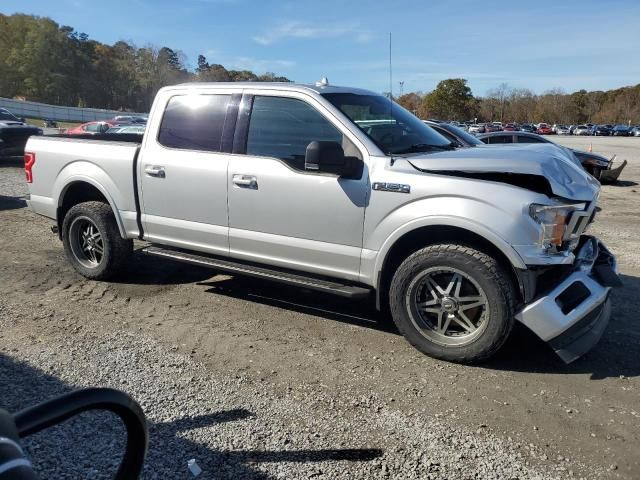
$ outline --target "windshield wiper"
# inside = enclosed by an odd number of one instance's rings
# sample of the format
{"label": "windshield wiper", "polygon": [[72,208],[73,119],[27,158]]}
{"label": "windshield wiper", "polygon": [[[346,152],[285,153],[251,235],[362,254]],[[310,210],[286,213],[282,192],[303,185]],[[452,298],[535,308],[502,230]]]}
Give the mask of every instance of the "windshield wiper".
{"label": "windshield wiper", "polygon": [[445,151],[454,150],[455,148],[454,144],[450,143],[446,145],[437,145],[422,143],[417,144],[413,144],[403,149],[397,151],[391,152],[394,154],[398,154],[415,153],[424,152],[432,150]]}

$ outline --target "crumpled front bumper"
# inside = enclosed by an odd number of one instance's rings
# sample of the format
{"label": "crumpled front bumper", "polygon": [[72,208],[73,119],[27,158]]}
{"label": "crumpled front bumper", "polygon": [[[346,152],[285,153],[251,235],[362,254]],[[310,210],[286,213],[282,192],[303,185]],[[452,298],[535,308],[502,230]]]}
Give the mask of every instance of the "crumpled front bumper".
{"label": "crumpled front bumper", "polygon": [[516,314],[516,318],[549,344],[566,363],[572,362],[590,350],[600,339],[610,319],[611,309],[609,296],[611,288],[621,285],[617,272],[616,259],[597,238],[585,236],[577,252],[573,271],[551,290],[536,298]]}

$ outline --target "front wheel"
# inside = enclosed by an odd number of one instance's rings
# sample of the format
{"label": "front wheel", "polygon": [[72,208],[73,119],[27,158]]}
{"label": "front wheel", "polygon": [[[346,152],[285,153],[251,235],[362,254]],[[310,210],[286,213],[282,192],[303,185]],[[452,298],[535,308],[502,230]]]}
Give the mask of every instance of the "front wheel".
{"label": "front wheel", "polygon": [[479,251],[467,246],[456,244],[437,244],[422,249],[409,256],[398,268],[392,280],[389,295],[392,317],[399,330],[412,345],[427,355],[444,360],[462,363],[474,363],[489,358],[503,345],[510,333],[514,322],[514,290],[512,281],[496,260]]}
{"label": "front wheel", "polygon": [[62,238],[65,252],[72,266],[81,274],[89,279],[100,280],[106,280],[114,277],[125,267],[133,246],[132,239],[122,239],[114,215],[107,203],[92,201],[78,204],[72,207],[65,216],[62,227]]}

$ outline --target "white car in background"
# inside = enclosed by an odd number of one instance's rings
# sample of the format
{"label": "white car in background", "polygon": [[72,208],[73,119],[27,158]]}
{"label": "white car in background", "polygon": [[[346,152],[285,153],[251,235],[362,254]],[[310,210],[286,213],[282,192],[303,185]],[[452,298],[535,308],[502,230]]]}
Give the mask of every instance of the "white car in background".
{"label": "white car in background", "polygon": [[573,131],[574,136],[575,135],[584,136],[591,135],[592,131],[591,128],[585,125],[578,125]]}

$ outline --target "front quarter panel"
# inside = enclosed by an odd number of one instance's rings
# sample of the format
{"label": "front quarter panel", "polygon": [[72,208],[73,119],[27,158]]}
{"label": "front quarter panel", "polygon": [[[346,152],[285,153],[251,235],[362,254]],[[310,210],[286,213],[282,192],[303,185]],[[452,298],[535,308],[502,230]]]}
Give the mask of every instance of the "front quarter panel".
{"label": "front quarter panel", "polygon": [[[372,185],[378,182],[396,183],[409,186],[410,193],[379,191],[373,190],[366,214],[364,230],[364,247],[362,267],[362,281],[373,283],[384,262],[385,256],[395,242],[405,234],[420,227],[441,225],[462,228],[482,236],[502,251],[515,268],[526,269],[526,264],[513,245],[529,245],[533,248],[539,235],[539,227],[528,214],[529,204],[544,201],[544,196],[524,189],[501,183],[419,172],[404,160],[398,159],[392,167],[387,159],[385,167],[372,171]],[[379,163],[385,163],[382,158]]]}

